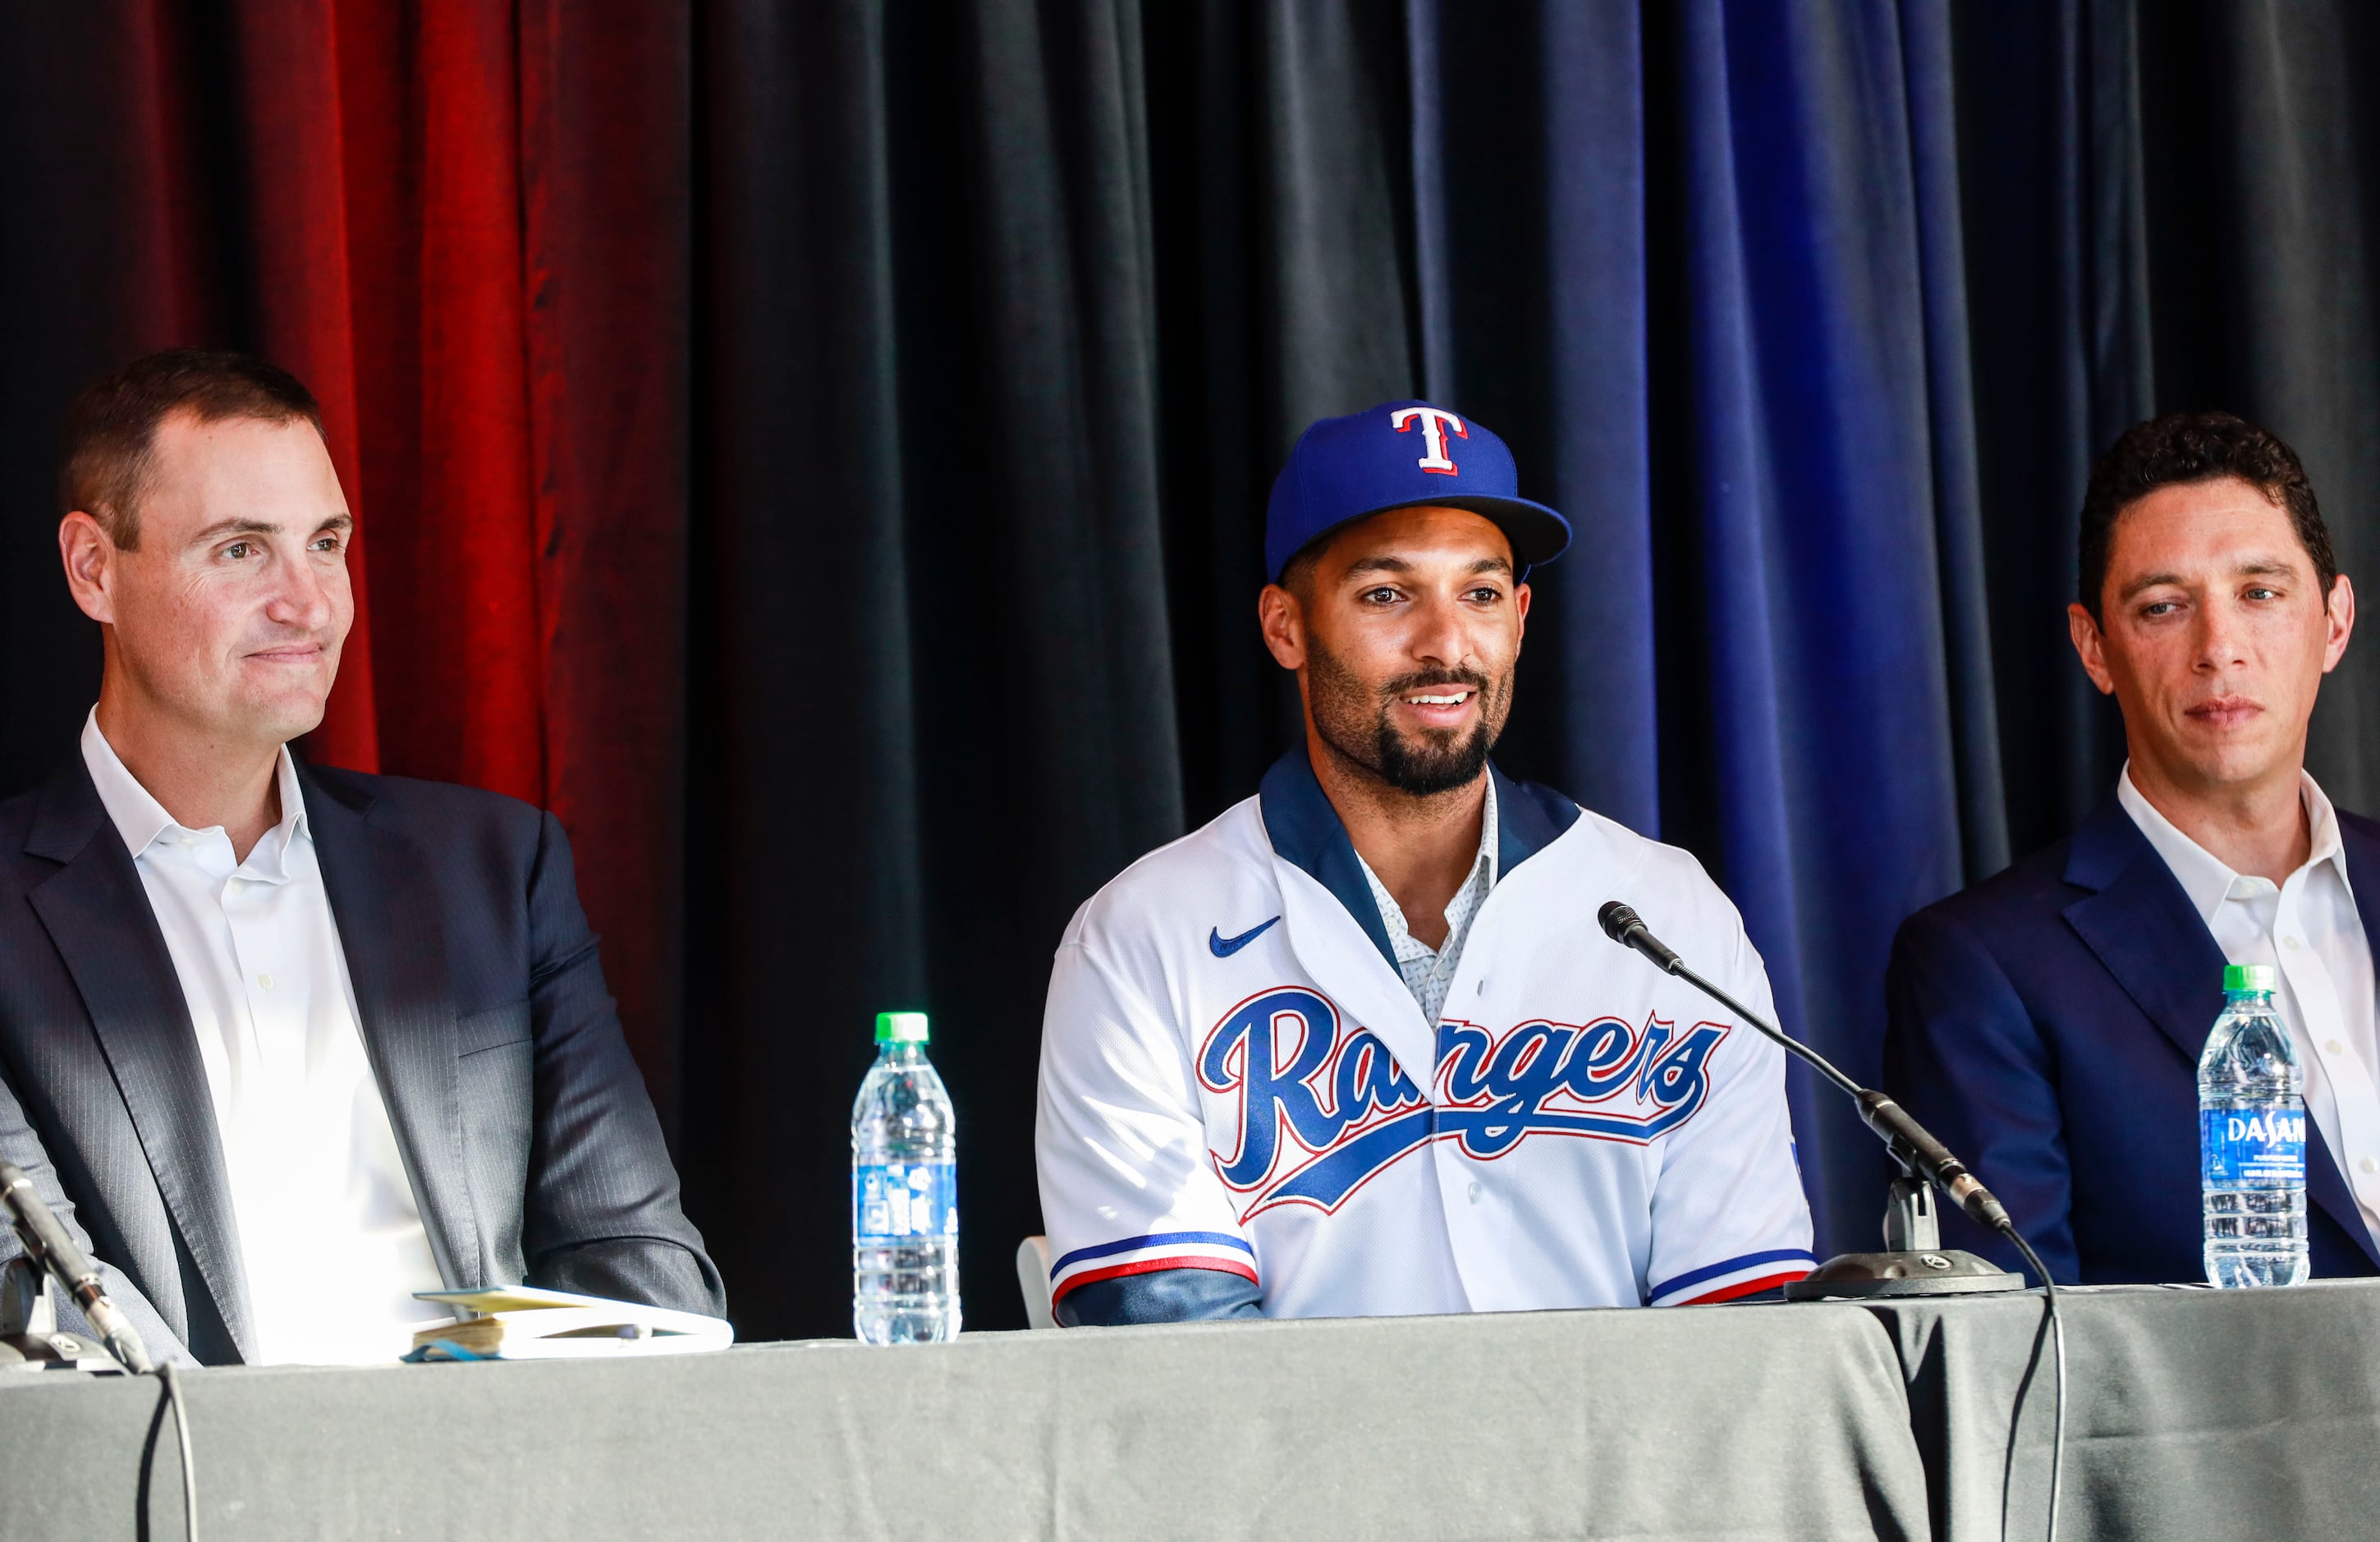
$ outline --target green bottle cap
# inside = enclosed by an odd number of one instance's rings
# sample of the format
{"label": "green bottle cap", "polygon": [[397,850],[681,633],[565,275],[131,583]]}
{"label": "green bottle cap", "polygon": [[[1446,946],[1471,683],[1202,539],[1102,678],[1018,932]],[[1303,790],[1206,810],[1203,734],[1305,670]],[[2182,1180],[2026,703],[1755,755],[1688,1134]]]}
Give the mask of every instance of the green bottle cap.
{"label": "green bottle cap", "polygon": [[2277,970],[2268,965],[2226,965],[2223,988],[2226,992],[2272,992],[2277,987]]}
{"label": "green bottle cap", "polygon": [[899,1043],[927,1043],[929,1038],[928,1017],[926,1014],[916,1012],[884,1012],[876,1015],[875,1040],[878,1044]]}

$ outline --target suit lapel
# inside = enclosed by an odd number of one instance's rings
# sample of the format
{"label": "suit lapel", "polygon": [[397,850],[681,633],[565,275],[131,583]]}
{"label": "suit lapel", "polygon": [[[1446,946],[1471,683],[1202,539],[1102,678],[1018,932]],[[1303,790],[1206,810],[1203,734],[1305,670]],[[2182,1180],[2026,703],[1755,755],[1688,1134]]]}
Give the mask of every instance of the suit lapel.
{"label": "suit lapel", "polygon": [[366,1047],[442,1276],[451,1289],[490,1284],[465,1165],[457,1054],[457,1027],[438,899],[418,849],[370,819],[372,799],[335,790],[302,765],[299,773],[321,870],[354,989]]}
{"label": "suit lapel", "polygon": [[2221,982],[2225,958],[2182,888],[2121,806],[2110,800],[2079,829],[2073,838],[2065,880],[2097,892],[2066,907],[2064,915],[2074,930],[2179,1052],[2194,1067],[2222,1003]]}
{"label": "suit lapel", "polygon": [[[2075,832],[2065,880],[2097,892],[2066,908],[2064,914],[2075,931],[2194,1070],[2223,1002],[2221,980],[2226,959],[2169,868],[2119,805],[2110,801]],[[2328,1142],[2314,1129],[2313,1140],[2327,1159],[2307,1162],[2308,1194],[2376,1264],[2380,1257]],[[2358,876],[2350,845],[2350,882]]]}
{"label": "suit lapel", "polygon": [[[215,1310],[242,1360],[253,1357],[249,1306],[234,1210],[209,1084],[182,987],[132,858],[107,817],[79,755],[45,790],[27,850],[63,866],[31,891],[30,901],[77,985],[176,1231],[213,1297]],[[190,1323],[171,1324],[188,1338]]]}

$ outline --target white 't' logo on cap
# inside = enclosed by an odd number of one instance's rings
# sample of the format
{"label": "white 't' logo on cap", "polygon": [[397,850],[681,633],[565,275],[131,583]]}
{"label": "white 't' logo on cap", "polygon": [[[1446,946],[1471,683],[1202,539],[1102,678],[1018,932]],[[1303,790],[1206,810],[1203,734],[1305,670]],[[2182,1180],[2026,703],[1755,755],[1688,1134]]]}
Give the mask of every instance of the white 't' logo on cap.
{"label": "white 't' logo on cap", "polygon": [[1425,438],[1427,454],[1416,462],[1421,470],[1454,476],[1459,468],[1448,455],[1445,430],[1450,429],[1456,437],[1467,438],[1467,430],[1457,415],[1431,407],[1412,407],[1395,409],[1391,415],[1392,425],[1400,433],[1410,431],[1413,420],[1419,419]]}

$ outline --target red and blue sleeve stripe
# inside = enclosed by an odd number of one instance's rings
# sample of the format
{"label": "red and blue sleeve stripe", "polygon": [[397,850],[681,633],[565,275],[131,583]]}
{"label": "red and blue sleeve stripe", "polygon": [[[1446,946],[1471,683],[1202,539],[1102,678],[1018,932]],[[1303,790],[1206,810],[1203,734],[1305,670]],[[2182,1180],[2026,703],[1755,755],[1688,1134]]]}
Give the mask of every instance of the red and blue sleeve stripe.
{"label": "red and blue sleeve stripe", "polygon": [[1237,1274],[1253,1281],[1258,1281],[1253,1247],[1242,1237],[1220,1232],[1174,1232],[1129,1237],[1071,1251],[1053,1261],[1050,1270],[1052,1302],[1077,1287],[1094,1281],[1174,1269],[1206,1269]]}
{"label": "red and blue sleeve stripe", "polygon": [[1815,1268],[1816,1258],[1805,1249],[1787,1248],[1751,1253],[1725,1259],[1673,1276],[1649,1290],[1646,1298],[1647,1305],[1660,1306],[1718,1303],[1750,1295],[1803,1278]]}

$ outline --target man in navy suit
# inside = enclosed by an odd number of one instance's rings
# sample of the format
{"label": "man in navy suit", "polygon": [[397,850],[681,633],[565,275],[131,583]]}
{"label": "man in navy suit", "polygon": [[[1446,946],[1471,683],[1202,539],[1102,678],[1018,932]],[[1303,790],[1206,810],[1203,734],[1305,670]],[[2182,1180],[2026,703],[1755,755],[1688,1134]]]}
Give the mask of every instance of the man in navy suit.
{"label": "man in navy suit", "polygon": [[103,686],[79,747],[46,786],[0,805],[0,1156],[22,1167],[84,1248],[155,1357],[213,1363],[380,1361],[404,1353],[416,1324],[445,1316],[414,1293],[527,1283],[712,1314],[724,1312],[719,1278],[679,1206],[676,1178],[606,990],[562,831],[551,815],[485,791],[306,766],[287,744],[320,722],[355,607],[345,562],[352,521],[309,392],[285,371],[237,356],[177,350],[139,360],[79,397],[68,417],[59,545],[69,592],[103,630]]}
{"label": "man in navy suit", "polygon": [[[2277,1001],[2306,1075],[2311,1269],[2317,1278],[2380,1271],[2380,1062],[2375,1062],[2374,919],[2380,913],[2380,824],[2335,808],[2303,768],[2308,722],[2321,683],[2346,650],[2354,622],[2354,589],[2337,567],[2313,492],[2295,455],[2272,434],[2222,413],[2176,414],[2131,428],[2092,471],[2080,524],[2081,601],[2070,607],[2070,636],[2090,679],[2121,706],[2130,759],[2111,796],[2071,837],[1908,919],[1891,953],[1885,1084],[1991,1185],[2058,1279],[2070,1283],[2203,1280],[2195,1074],[2229,963],[2277,965]],[[2013,1254],[1954,1216],[1950,1239],[2017,1268]]]}

